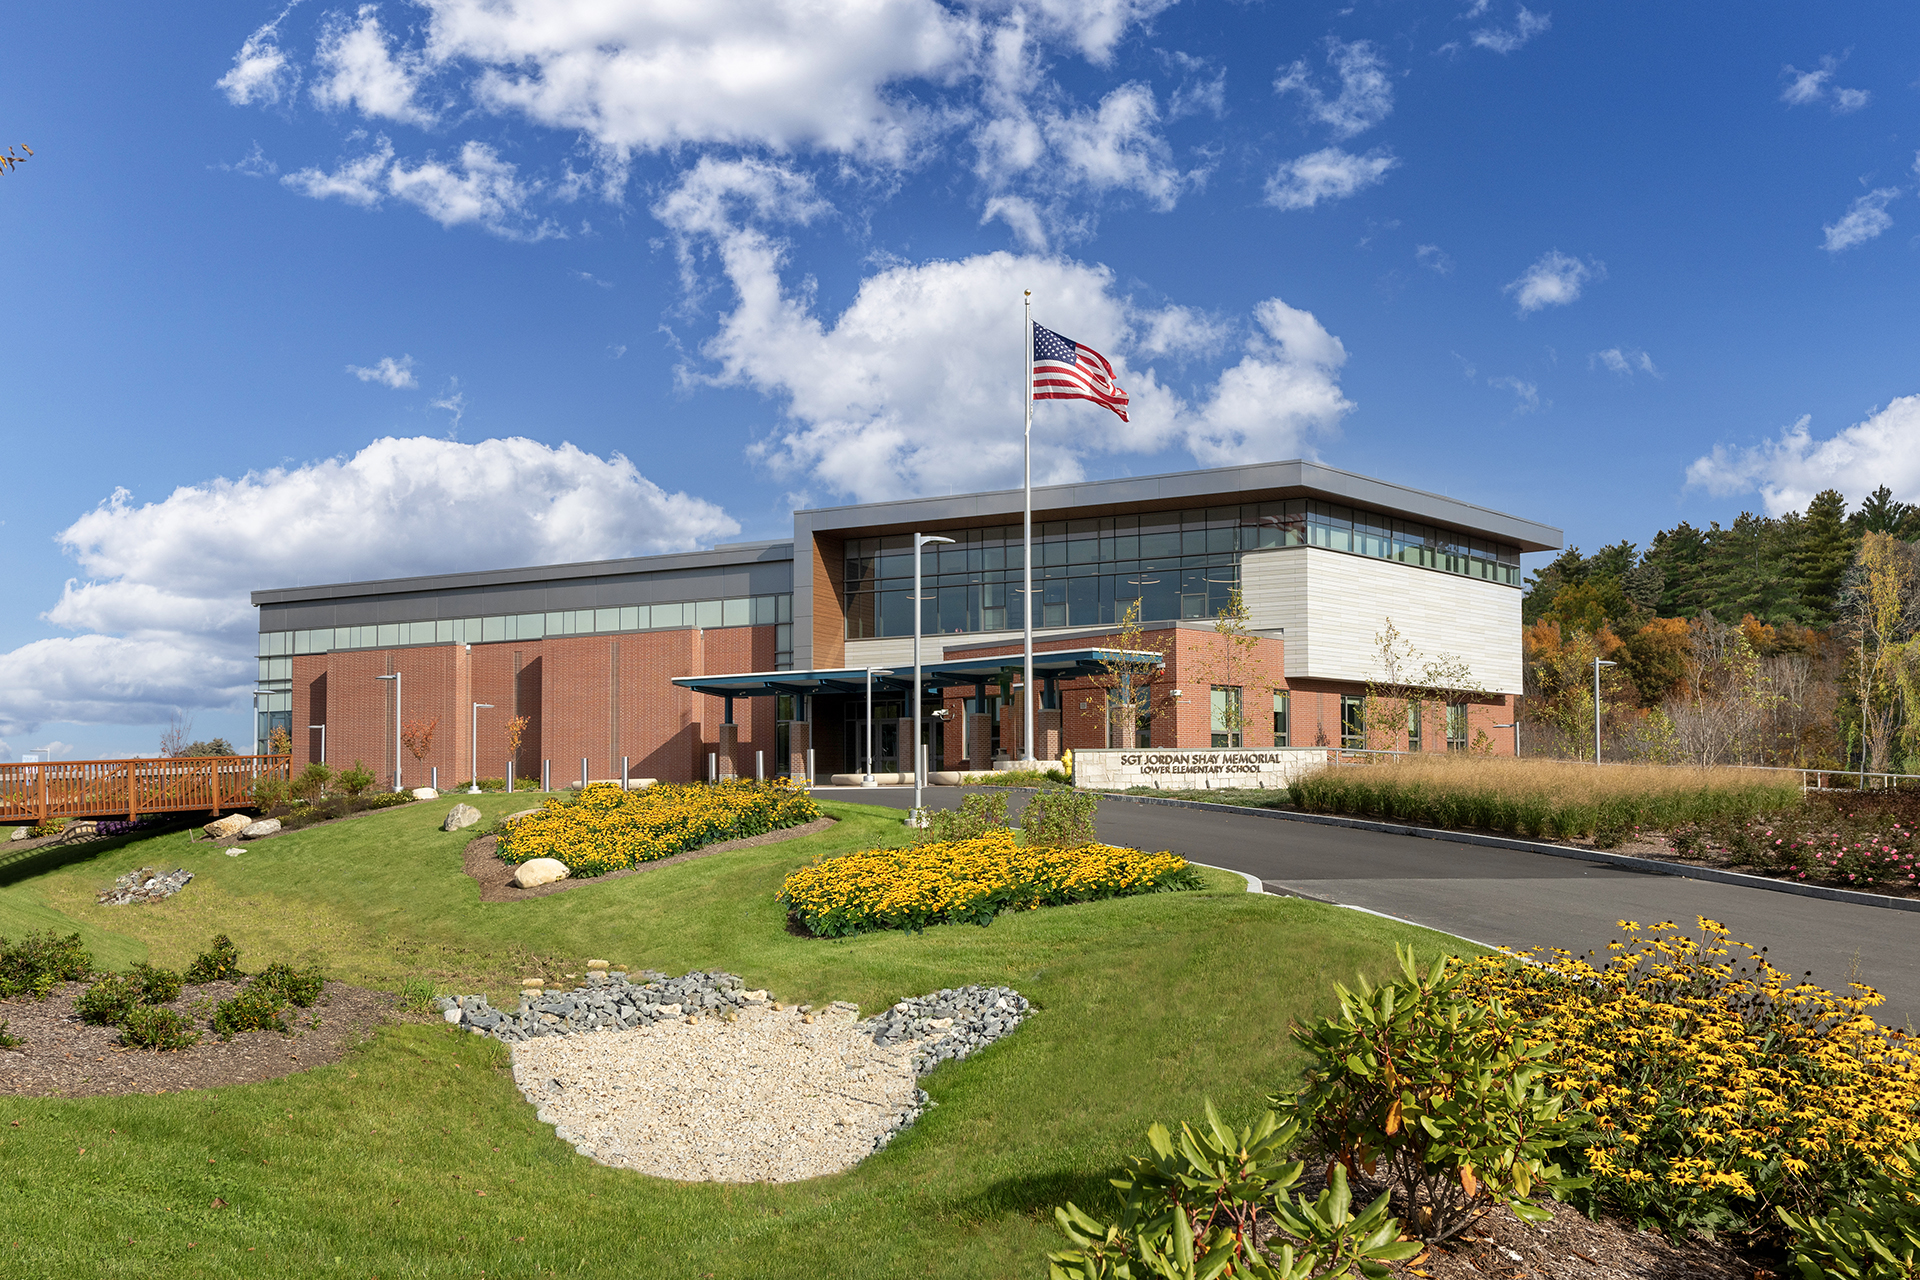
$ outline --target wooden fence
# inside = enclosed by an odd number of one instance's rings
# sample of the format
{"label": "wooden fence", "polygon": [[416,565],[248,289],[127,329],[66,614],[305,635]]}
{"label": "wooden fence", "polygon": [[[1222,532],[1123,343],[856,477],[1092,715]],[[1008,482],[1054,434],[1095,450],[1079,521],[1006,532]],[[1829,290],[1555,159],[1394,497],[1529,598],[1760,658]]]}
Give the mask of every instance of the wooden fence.
{"label": "wooden fence", "polygon": [[213,815],[249,805],[251,788],[257,779],[289,779],[291,755],[66,761],[41,763],[0,764],[0,822],[44,822],[53,817],[99,817],[125,814],[129,819],[152,813],[204,810]]}

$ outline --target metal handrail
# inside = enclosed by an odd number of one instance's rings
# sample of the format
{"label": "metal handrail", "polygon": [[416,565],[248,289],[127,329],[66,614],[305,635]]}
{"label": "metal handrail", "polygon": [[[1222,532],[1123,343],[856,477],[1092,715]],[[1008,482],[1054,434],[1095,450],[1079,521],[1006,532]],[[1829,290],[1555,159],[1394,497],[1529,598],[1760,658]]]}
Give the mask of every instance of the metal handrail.
{"label": "metal handrail", "polygon": [[[1802,766],[1765,766],[1745,764],[1719,764],[1711,768],[1800,773],[1803,791],[1872,790],[1895,790],[1904,779],[1920,782],[1920,774],[1864,771],[1846,768]],[[1327,746],[1329,764],[1335,766],[1365,764],[1378,757],[1418,757],[1443,754],[1436,752],[1418,752]],[[1602,767],[1624,767],[1686,769],[1697,769],[1701,766],[1633,761],[1602,761]],[[1861,786],[1847,788],[1831,786],[1827,780],[1835,777],[1861,780]],[[1532,757],[1565,763],[1591,766],[1591,761],[1545,757]],[[1444,754],[1453,757],[1463,753],[1450,751]]]}

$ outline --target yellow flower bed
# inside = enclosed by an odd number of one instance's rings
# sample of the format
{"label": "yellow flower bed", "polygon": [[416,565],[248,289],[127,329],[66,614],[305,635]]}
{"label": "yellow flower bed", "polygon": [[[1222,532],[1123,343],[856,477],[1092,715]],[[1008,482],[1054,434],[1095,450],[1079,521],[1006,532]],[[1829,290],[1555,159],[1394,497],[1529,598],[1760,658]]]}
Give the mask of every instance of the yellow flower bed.
{"label": "yellow flower bed", "polygon": [[1582,1157],[1602,1201],[1642,1222],[1674,1229],[1772,1227],[1776,1208],[1818,1213],[1841,1201],[1876,1167],[1911,1176],[1899,1148],[1920,1136],[1920,1051],[1911,1037],[1876,1024],[1869,1012],[1883,997],[1856,983],[1847,997],[1790,978],[1714,922],[1700,918],[1701,939],[1685,936],[1669,921],[1646,930],[1621,920],[1626,937],[1599,966],[1563,951],[1540,954],[1527,966],[1494,955],[1475,961],[1461,994],[1482,1001],[1495,998],[1532,1020],[1555,1042],[1565,1073],[1559,1083],[1579,1094],[1596,1130]]}
{"label": "yellow flower bed", "polygon": [[1077,848],[1022,847],[1011,833],[1000,830],[975,838],[896,849],[877,849],[824,858],[788,876],[777,898],[815,936],[843,936],[867,930],[895,928],[915,930],[937,923],[989,923],[1000,912],[1198,886],[1198,874],[1179,856],[1091,843]]}
{"label": "yellow flower bed", "polygon": [[822,815],[809,792],[782,781],[767,783],[736,781],[707,785],[655,785],[644,790],[625,792],[615,785],[591,785],[570,801],[548,799],[539,811],[500,828],[497,854],[515,865],[539,857],[559,858],[575,876],[592,876],[659,859],[716,842],[751,836],[812,821]]}

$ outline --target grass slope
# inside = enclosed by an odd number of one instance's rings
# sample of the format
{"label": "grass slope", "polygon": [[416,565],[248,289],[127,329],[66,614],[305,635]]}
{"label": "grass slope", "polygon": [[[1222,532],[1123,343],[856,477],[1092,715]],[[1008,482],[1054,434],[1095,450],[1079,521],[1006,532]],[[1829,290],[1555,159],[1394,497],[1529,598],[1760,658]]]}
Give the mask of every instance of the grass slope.
{"label": "grass slope", "polygon": [[[791,936],[772,896],[784,874],[816,853],[901,840],[898,811],[829,804],[841,825],[819,837],[730,853],[524,903],[482,904],[459,866],[466,835],[436,830],[447,803],[431,803],[276,838],[231,859],[172,835],[0,889],[0,920],[58,911],[145,947],[157,963],[181,964],[217,929],[232,934],[250,968],[279,957],[321,961],[331,974],[379,986],[436,974],[443,989],[473,989],[472,978],[505,997],[531,959],[576,970],[588,955],[667,970],[727,968],[791,1001],[855,1000],[868,1012],[904,996],[970,982],[1011,983],[1035,1001],[1036,1015],[1008,1040],[923,1082],[939,1105],[893,1145],[848,1174],[785,1186],[677,1184],[592,1165],[538,1124],[511,1084],[505,1047],[434,1024],[392,1027],[344,1062],[275,1082],[170,1096],[67,1100],[0,1098],[0,1275],[467,1276],[1001,1276],[1036,1274],[1058,1240],[1049,1214],[1061,1199],[1102,1204],[1108,1177],[1153,1120],[1195,1116],[1207,1095],[1238,1118],[1298,1070],[1284,1034],[1288,1020],[1331,1007],[1330,982],[1390,966],[1392,942],[1468,950],[1445,936],[1307,901],[1246,895],[1238,877],[1209,872],[1210,889],[1023,913],[993,923],[824,941]],[[199,872],[188,892],[147,908],[98,908],[93,888],[128,867],[160,860]],[[489,818],[525,798],[480,797]]]}

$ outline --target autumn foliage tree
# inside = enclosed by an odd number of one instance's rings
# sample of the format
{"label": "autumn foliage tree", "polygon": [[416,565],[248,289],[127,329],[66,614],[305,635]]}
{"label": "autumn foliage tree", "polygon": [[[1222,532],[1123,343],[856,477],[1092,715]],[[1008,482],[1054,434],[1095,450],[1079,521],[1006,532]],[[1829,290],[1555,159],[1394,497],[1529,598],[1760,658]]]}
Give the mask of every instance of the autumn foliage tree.
{"label": "autumn foliage tree", "polygon": [[403,723],[401,731],[401,742],[417,762],[422,762],[431,751],[434,736],[439,722],[437,717],[430,721],[412,720]]}

